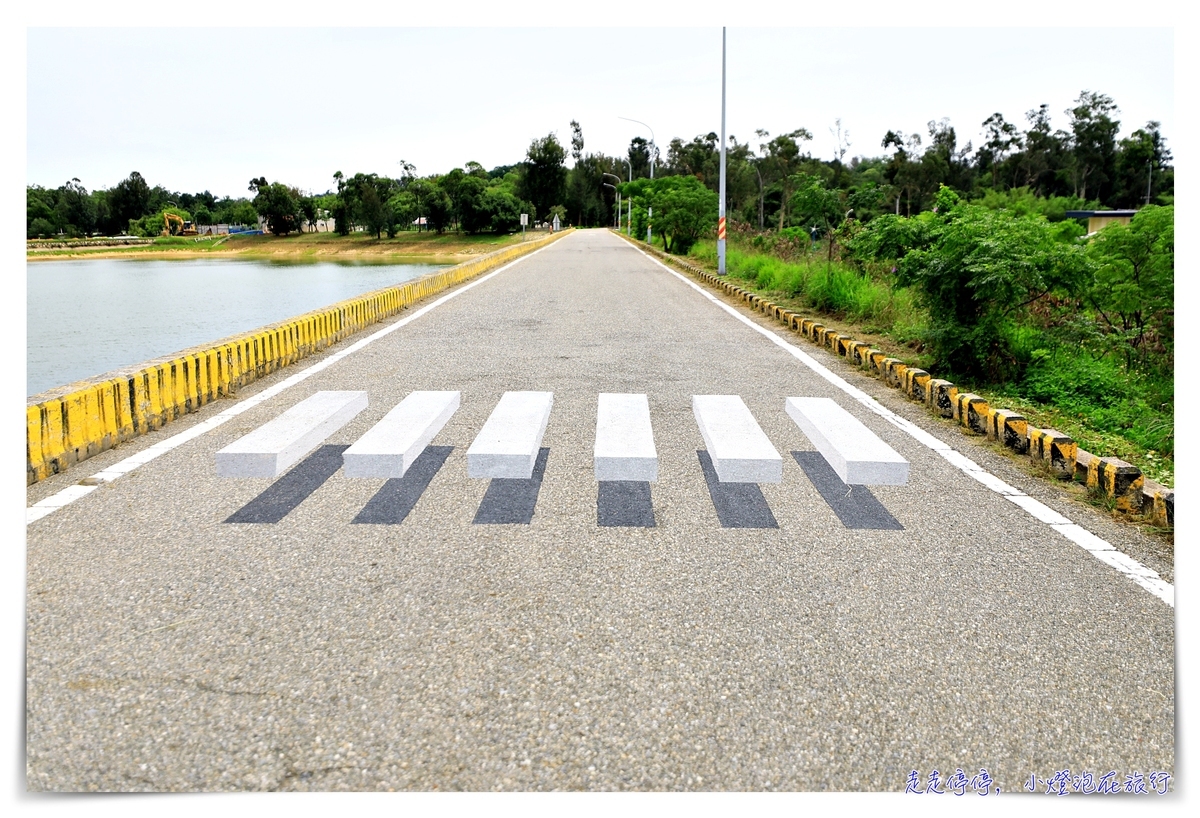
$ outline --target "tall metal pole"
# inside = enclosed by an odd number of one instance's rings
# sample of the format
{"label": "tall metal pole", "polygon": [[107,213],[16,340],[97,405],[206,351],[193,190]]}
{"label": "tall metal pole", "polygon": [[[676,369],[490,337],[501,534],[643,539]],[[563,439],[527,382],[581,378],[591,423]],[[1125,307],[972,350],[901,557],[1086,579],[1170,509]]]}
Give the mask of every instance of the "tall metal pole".
{"label": "tall metal pole", "polygon": [[717,247],[718,265],[718,275],[723,277],[726,273],[726,28],[722,27],[722,77],[721,100],[721,132],[718,231]]}
{"label": "tall metal pole", "polygon": [[[632,195],[628,200],[628,213],[629,213],[626,226],[626,231],[627,235],[631,235],[631,221],[632,199]],[[632,182],[632,165],[630,160],[626,159],[626,163],[628,167],[629,182]]]}
{"label": "tall metal pole", "polygon": [[[617,117],[624,120],[634,122],[641,125],[649,130],[651,134],[650,153],[649,157],[650,161],[650,179],[653,180],[654,176],[654,171],[656,148],[655,139],[653,129],[645,123],[637,120],[623,117]],[[652,207],[648,207],[647,239],[647,243],[652,243]]]}
{"label": "tall metal pole", "polygon": [[[617,201],[617,206],[616,211],[617,215],[616,226],[619,232],[619,226],[621,211],[621,195],[619,190],[616,186],[604,184],[613,188],[616,193]],[[620,179],[618,175],[602,172],[602,176],[613,178],[620,185]]]}
{"label": "tall metal pole", "polygon": [[[650,151],[650,178],[652,182],[654,178],[655,157],[656,149],[653,131],[650,128],[652,137]],[[652,245],[652,206],[648,206],[647,237],[647,243]]]}

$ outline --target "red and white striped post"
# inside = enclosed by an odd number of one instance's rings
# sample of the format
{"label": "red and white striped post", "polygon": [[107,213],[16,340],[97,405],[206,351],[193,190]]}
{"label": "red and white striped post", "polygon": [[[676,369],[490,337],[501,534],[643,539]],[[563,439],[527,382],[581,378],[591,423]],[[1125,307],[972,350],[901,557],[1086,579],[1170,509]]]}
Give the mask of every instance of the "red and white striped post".
{"label": "red and white striped post", "polygon": [[720,156],[719,200],[718,237],[717,241],[718,275],[722,276],[726,274],[726,139],[725,131],[726,107],[726,38],[725,27],[722,27],[722,79],[721,102],[721,133]]}

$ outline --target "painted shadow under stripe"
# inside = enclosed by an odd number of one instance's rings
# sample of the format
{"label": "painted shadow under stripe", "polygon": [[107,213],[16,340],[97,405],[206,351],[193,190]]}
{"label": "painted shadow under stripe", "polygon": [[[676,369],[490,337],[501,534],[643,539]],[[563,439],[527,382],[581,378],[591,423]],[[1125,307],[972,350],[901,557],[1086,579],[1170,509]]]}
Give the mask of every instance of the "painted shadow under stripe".
{"label": "painted shadow under stripe", "polygon": [[530,479],[513,478],[493,478],[490,483],[473,521],[474,524],[529,524],[532,519],[550,451],[548,447],[541,447]]}
{"label": "painted shadow under stripe", "polygon": [[727,528],[778,528],[778,525],[757,483],[724,483],[719,480],[707,450],[696,450],[713,504],[722,527]]}
{"label": "painted shadow under stripe", "polygon": [[597,502],[597,524],[602,527],[655,527],[650,483],[646,481],[600,481]]}
{"label": "painted shadow under stripe", "polygon": [[341,468],[343,460],[342,455],[349,445],[326,445],[320,447],[282,476],[264,491],[228,518],[225,523],[277,523],[298,506]]}
{"label": "painted shadow under stripe", "polygon": [[377,524],[398,525],[404,521],[453,450],[453,446],[427,446],[413,462],[403,477],[388,479],[381,488],[352,520],[352,524]]}
{"label": "painted shadow under stripe", "polygon": [[850,529],[871,530],[904,530],[903,526],[864,485],[849,486],[844,483],[820,453],[813,451],[792,451],[792,455],[826,502],[845,526]]}

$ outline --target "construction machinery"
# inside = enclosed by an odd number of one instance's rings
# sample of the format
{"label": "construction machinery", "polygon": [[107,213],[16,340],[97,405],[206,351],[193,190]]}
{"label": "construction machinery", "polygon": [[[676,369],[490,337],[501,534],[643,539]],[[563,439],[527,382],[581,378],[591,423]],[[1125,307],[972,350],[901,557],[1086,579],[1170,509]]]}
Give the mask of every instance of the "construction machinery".
{"label": "construction machinery", "polygon": [[164,214],[164,225],[163,236],[196,236],[198,233],[192,221],[184,221],[179,215],[168,212]]}

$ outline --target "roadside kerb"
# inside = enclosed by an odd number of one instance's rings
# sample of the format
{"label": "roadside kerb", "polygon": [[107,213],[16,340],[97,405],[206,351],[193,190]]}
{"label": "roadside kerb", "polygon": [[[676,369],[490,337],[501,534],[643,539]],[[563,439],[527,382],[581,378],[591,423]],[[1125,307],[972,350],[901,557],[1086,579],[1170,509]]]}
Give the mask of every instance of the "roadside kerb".
{"label": "roadside kerb", "polygon": [[27,486],[37,482],[127,440],[149,432],[220,397],[232,396],[239,387],[324,349],[423,300],[542,247],[570,231],[562,231],[547,237],[509,247],[400,285],[377,290],[265,327],[35,395],[27,400]]}
{"label": "roadside kerb", "polygon": [[[933,414],[954,419],[965,432],[988,436],[1016,453],[1026,455],[1043,464],[1049,473],[1061,479],[1074,479],[1111,500],[1119,511],[1141,515],[1158,528],[1174,528],[1174,491],[1144,477],[1137,467],[1115,458],[1101,458],[1080,449],[1072,438],[1055,430],[1034,428],[1015,411],[993,408],[980,396],[962,392],[950,381],[935,378],[923,370],[911,368],[898,359],[795,313],[685,260],[618,232],[621,238],[726,293],[741,299],[754,309],[774,317],[790,329],[866,369],[913,400],[922,401]],[[1088,469],[1079,467],[1080,462],[1095,463],[1096,477],[1091,478]]]}

